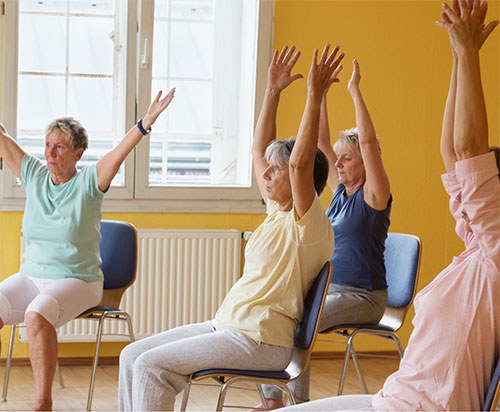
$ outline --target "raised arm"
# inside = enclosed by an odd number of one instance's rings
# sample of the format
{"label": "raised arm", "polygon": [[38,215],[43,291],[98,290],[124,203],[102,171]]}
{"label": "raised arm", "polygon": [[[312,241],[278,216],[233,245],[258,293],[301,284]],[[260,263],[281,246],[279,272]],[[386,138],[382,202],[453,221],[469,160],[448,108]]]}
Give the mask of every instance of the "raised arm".
{"label": "raised arm", "polygon": [[464,0],[458,0],[458,8],[443,3],[443,21],[436,24],[448,30],[452,47],[457,55],[457,84],[456,103],[453,134],[454,138],[454,149],[458,161],[489,152],[488,137],[488,129],[485,104],[481,80],[479,60],[479,50],[486,39],[497,25],[499,21],[492,21],[485,27],[484,22],[488,3],[477,0],[470,1]]}
{"label": "raised arm", "polygon": [[364,194],[365,200],[373,209],[382,210],[387,207],[390,195],[390,185],[388,177],[385,171],[378,145],[375,129],[366,105],[362,96],[359,86],[361,77],[358,60],[353,60],[353,72],[348,85],[348,89],[352,97],[355,108],[360,150],[365,168],[366,178],[364,186]]}
{"label": "raised arm", "polygon": [[454,128],[457,85],[457,58],[455,53],[453,53],[453,64],[450,82],[449,91],[447,98],[443,119],[440,149],[444,165],[447,172],[452,172],[455,168],[455,164],[457,159],[454,148]]}
{"label": "raised arm", "polygon": [[[108,187],[119,169],[121,164],[132,150],[140,141],[144,136],[136,124],[128,132],[119,144],[102,158],[97,162],[98,185],[101,191],[105,191]],[[149,107],[146,114],[142,120],[142,126],[147,131],[154,123],[158,117],[168,106],[174,97],[175,89],[173,89],[161,100],[162,91],[159,91],[156,97]]]}
{"label": "raised arm", "polygon": [[267,198],[263,174],[268,166],[265,156],[266,147],[276,138],[276,126],[277,110],[281,93],[283,90],[296,80],[303,77],[301,74],[290,75],[300,55],[300,50],[295,53],[295,45],[288,50],[288,46],[284,46],[280,53],[275,49],[272,60],[268,70],[267,85],[262,106],[256,126],[252,147],[252,156],[254,171],[262,197],[267,202]]}
{"label": "raised arm", "polygon": [[339,49],[337,45],[329,55],[329,45],[326,45],[318,63],[318,50],[314,50],[312,63],[308,78],[308,91],[306,104],[295,144],[292,151],[289,162],[289,168],[292,193],[295,211],[300,219],[308,211],[315,197],[314,179],[313,177],[314,165],[318,143],[319,126],[321,103],[325,92],[336,79],[335,72],[344,56],[343,52],[336,58]]}
{"label": "raised arm", "polygon": [[0,156],[5,162],[11,171],[19,178],[21,178],[21,166],[22,160],[25,154],[24,150],[20,147],[16,141],[10,136],[6,129],[4,125],[0,121]]}
{"label": "raised arm", "polygon": [[[451,83],[443,123],[443,135],[441,141],[441,148],[442,154],[444,144],[447,154],[451,152],[450,146],[453,145],[454,158],[450,153],[449,157],[453,161],[469,158],[488,152],[488,125],[479,65],[479,50],[498,23],[498,21],[493,21],[486,26],[484,25],[488,4],[479,0],[452,0],[452,8],[443,2],[442,21],[437,22],[438,26],[445,28],[449,32],[451,46],[454,57],[454,64]],[[443,159],[447,170],[454,170],[450,169],[443,154]],[[456,96],[453,103],[453,91]]]}
{"label": "raised arm", "polygon": [[[327,182],[331,190],[335,191],[339,183],[337,170],[335,164],[337,160],[337,156],[333,150],[330,138],[330,132],[328,111],[327,104],[327,93],[329,89],[327,89],[322,99],[320,115],[319,129],[318,148],[324,153],[328,160],[329,166],[328,178]],[[343,65],[339,65],[334,74],[334,78],[333,82],[339,82],[338,75],[342,69]]]}

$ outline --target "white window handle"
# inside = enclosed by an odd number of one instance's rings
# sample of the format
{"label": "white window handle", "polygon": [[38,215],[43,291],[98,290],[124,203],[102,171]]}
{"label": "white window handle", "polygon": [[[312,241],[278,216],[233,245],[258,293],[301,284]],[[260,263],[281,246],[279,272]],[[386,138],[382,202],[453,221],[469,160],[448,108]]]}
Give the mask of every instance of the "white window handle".
{"label": "white window handle", "polygon": [[148,67],[148,52],[147,48],[148,44],[148,39],[146,38],[144,38],[143,54],[142,54],[140,67],[142,68],[140,69],[147,69]]}

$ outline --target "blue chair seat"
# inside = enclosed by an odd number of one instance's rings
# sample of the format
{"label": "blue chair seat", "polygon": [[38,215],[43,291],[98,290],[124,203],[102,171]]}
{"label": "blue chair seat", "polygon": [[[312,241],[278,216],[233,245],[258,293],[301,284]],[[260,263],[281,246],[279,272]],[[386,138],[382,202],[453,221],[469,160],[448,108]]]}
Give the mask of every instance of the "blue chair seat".
{"label": "blue chair seat", "polygon": [[254,377],[272,379],[283,380],[287,381],[291,379],[291,375],[288,372],[284,371],[271,372],[267,371],[255,371],[235,369],[209,369],[207,370],[199,371],[193,374],[192,377],[194,379],[199,379],[204,377],[217,376],[239,376]]}
{"label": "blue chair seat", "polygon": [[99,305],[101,306],[97,306],[90,308],[87,310],[81,313],[78,317],[83,317],[92,313],[108,312],[115,311],[120,311],[120,309],[118,308],[113,307],[109,306],[105,306]]}
{"label": "blue chair seat", "polygon": [[330,328],[326,329],[320,332],[323,333],[328,333],[334,330],[351,329],[364,329],[384,331],[394,332],[394,328],[391,327],[386,325],[380,324],[341,324]]}

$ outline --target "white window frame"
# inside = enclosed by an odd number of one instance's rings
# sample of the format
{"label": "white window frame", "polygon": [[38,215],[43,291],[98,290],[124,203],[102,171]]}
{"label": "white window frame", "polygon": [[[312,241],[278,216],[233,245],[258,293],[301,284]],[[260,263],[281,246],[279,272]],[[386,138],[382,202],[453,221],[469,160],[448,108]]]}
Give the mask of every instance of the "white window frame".
{"label": "white window frame", "polygon": [[[147,136],[128,157],[125,162],[124,186],[111,188],[105,197],[103,210],[121,212],[167,212],[262,213],[265,209],[255,177],[252,172],[252,182],[250,187],[191,186],[187,187],[148,187],[149,169],[149,137]],[[154,0],[128,0],[127,18],[126,90],[125,131],[132,127],[140,116],[145,113],[151,100],[151,55],[153,28],[151,23],[154,7]],[[0,7],[4,6],[5,13],[0,18],[0,30],[3,26],[2,34],[3,52],[0,62],[3,74],[2,106],[2,120],[11,133],[17,129],[16,119],[17,105],[17,81],[11,81],[17,77],[18,11],[18,0],[7,0],[0,3]],[[267,76],[267,68],[272,55],[274,0],[259,0],[259,23],[257,43],[257,63],[255,77],[254,113],[250,121],[255,124],[262,102]],[[4,166],[0,172],[1,182],[0,210],[23,210],[25,193],[23,188],[16,185],[16,177]],[[140,64],[145,55],[147,64]],[[130,28],[138,27],[138,33]]]}

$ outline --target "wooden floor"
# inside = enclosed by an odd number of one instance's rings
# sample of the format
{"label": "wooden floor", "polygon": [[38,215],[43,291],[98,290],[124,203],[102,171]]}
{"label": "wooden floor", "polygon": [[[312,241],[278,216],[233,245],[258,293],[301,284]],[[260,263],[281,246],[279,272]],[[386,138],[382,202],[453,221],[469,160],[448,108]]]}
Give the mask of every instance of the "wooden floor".
{"label": "wooden floor", "polygon": [[[91,367],[87,366],[63,366],[62,371],[64,379],[65,388],[61,389],[54,382],[54,410],[63,411],[78,411],[85,410]],[[30,366],[14,366],[12,369],[7,402],[0,403],[0,411],[26,411],[31,410],[34,394],[34,387],[32,374]],[[311,389],[311,399],[318,399],[335,395],[338,383],[342,361],[337,359],[334,360],[312,360]],[[100,366],[97,373],[96,384],[93,405],[93,411],[113,411],[117,409],[117,394],[118,366]],[[398,368],[399,361],[390,359],[363,358],[360,361],[370,393],[375,393],[382,385],[387,376]],[[196,411],[215,410],[218,389],[214,387],[193,386],[187,410]],[[256,392],[247,390],[230,390],[226,402],[235,405],[254,405],[260,402]],[[344,394],[352,394],[361,393],[361,388],[357,379],[354,366],[350,363]],[[0,379],[3,383],[4,367],[0,367]],[[176,410],[178,410],[181,396],[177,397]]]}

